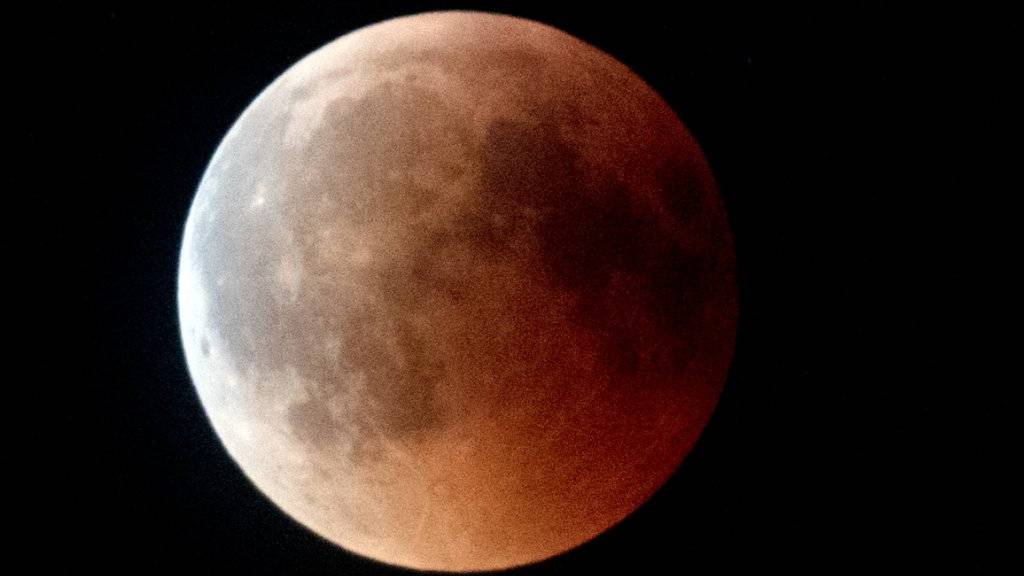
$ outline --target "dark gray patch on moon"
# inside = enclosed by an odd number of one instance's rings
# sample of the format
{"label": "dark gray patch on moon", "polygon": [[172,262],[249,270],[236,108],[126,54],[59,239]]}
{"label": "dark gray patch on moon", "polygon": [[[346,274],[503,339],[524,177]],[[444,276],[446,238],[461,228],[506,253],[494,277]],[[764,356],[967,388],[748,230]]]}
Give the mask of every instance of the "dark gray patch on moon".
{"label": "dark gray patch on moon", "polygon": [[287,416],[291,431],[299,439],[317,448],[323,448],[334,443],[338,429],[337,425],[328,409],[325,405],[322,398],[315,397],[308,400],[291,404],[287,410]]}
{"label": "dark gray patch on moon", "polygon": [[[465,146],[468,142],[464,127],[453,112],[432,92],[410,86],[398,87],[385,83],[373,88],[356,102],[341,101],[329,107],[326,116],[314,138],[318,144],[300,164],[299,170],[312,172],[313,179],[300,196],[308,201],[329,192],[328,203],[319,214],[310,215],[320,221],[347,222],[353,225],[364,225],[384,215],[398,223],[417,217],[437,199],[437,191],[410,184],[408,168],[424,161],[430,162],[438,146]],[[454,179],[463,171],[457,164],[446,167]]]}
{"label": "dark gray patch on moon", "polygon": [[[463,223],[477,246],[496,258],[520,245],[515,240],[524,230],[538,240],[530,245],[540,247],[539,264],[550,285],[573,295],[576,300],[570,315],[583,328],[599,336],[609,367],[623,385],[639,372],[680,373],[694,352],[680,326],[690,326],[701,305],[714,296],[708,292],[706,259],[717,257],[674,242],[656,216],[653,207],[645,204],[634,182],[622,181],[614,174],[606,174],[595,189],[583,184],[594,179],[592,174],[583,174],[578,154],[560,135],[561,120],[553,115],[532,123],[501,120],[491,124],[481,153],[482,173],[480,188]],[[713,191],[700,187],[689,188],[690,181],[664,181],[665,194],[676,197],[671,205],[681,207],[681,214],[672,214],[682,222],[704,216],[691,208],[700,204],[699,196]],[[546,109],[558,110],[554,103]],[[673,379],[651,378],[659,382]]]}
{"label": "dark gray patch on moon", "polygon": [[[384,340],[372,330],[377,319],[369,317],[349,323],[350,332],[346,337],[342,348],[346,351],[341,360],[346,369],[364,372],[367,382],[367,392],[372,402],[364,411],[374,417],[385,435],[392,438],[400,438],[435,427],[441,423],[440,405],[436,395],[437,384],[445,375],[444,366],[436,361],[427,353],[425,340],[406,321],[396,327],[389,342]],[[395,353],[389,353],[389,349],[396,349]]]}

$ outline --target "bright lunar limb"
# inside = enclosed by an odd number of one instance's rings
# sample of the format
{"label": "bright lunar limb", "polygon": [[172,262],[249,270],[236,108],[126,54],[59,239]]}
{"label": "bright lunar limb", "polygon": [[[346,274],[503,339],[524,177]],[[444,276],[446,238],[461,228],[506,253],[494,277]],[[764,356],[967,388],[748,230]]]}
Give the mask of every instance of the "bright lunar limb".
{"label": "bright lunar limb", "polygon": [[439,12],[394,19],[350,33],[312,53],[280,76],[253,101],[224,138],[203,177],[187,220],[179,269],[179,311],[188,364],[197,392],[221,441],[253,483],[287,514],[346,550],[405,567],[456,571],[498,569],[540,561],[593,538],[632,512],[666,481],[690,450],[714,408],[731,358],[737,313],[734,252],[724,209],[702,151],[666,103],[636,75],[606,54],[556,29],[520,18],[471,12]]}

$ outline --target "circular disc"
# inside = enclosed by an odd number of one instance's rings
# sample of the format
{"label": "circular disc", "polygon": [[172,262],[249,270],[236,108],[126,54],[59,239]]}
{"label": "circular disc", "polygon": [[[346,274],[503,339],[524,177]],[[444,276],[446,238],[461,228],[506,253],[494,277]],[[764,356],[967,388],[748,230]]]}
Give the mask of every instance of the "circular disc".
{"label": "circular disc", "polygon": [[590,540],[635,510],[673,473],[693,445],[717,401],[731,357],[737,313],[733,247],[723,206],[701,150],[667,104],[626,66],[579,40],[545,25],[513,17],[451,11],[398,18],[350,33],[316,51],[279,76],[242,114],[212,157],[189,213],[180,260],[179,308],[188,365],[203,406],[228,452],[260,490],[291,517],[345,549],[386,562],[414,568],[462,571],[503,568],[538,561]]}

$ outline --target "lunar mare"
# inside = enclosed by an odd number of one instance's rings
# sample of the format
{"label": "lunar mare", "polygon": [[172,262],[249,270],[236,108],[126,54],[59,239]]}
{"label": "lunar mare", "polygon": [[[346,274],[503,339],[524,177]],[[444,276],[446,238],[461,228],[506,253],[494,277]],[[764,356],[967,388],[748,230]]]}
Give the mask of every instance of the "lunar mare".
{"label": "lunar mare", "polygon": [[179,271],[179,311],[188,366],[203,406],[226,449],[256,486],[291,517],[347,550],[393,564],[422,569],[473,571],[522,565],[556,555],[596,536],[632,512],[666,481],[695,443],[718,398],[732,353],[736,316],[735,258],[724,208],[701,150],[671,109],[637,76],[606,54],[556,29],[523,19],[470,12],[444,12],[395,19],[350,33],[310,54],[275,80],[247,108],[218,147],[199,186],[185,228]]}

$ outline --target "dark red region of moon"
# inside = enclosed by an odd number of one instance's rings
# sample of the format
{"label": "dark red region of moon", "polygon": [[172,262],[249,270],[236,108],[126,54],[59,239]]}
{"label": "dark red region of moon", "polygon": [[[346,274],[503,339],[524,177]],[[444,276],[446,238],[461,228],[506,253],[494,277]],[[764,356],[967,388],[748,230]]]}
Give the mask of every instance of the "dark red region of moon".
{"label": "dark red region of moon", "polygon": [[635,510],[671,475],[694,444],[716,403],[732,353],[736,316],[734,254],[725,212],[706,162],[696,142],[661,98],[623,65],[581,41],[541,24],[504,16],[453,11],[400,18],[351,33],[315,52],[277,78],[238,119],[209,164],[189,215],[181,256],[179,300],[184,343],[195,387],[224,446],[261,491],[299,522],[350,551],[408,567],[459,571],[503,568],[542,560],[593,538]]}

